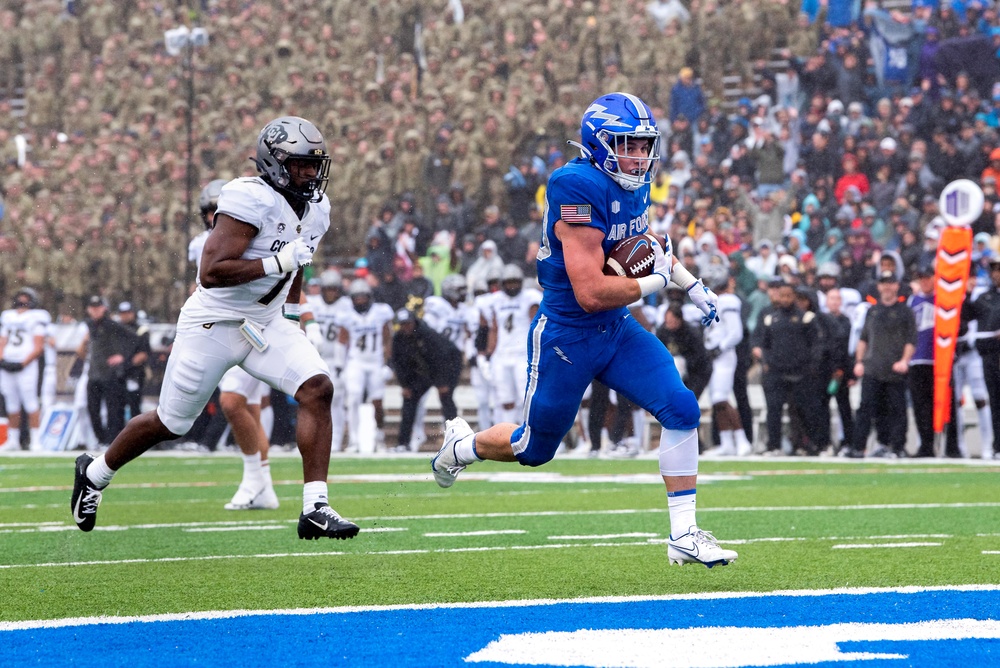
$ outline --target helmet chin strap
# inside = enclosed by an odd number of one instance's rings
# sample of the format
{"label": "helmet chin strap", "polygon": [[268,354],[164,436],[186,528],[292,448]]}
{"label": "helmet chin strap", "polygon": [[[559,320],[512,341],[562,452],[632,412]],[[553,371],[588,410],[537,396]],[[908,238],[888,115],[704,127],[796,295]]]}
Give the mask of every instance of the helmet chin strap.
{"label": "helmet chin strap", "polygon": [[582,157],[589,159],[593,159],[591,151],[580,143],[571,140],[567,140],[567,144],[573,146],[577,148],[581,151]]}

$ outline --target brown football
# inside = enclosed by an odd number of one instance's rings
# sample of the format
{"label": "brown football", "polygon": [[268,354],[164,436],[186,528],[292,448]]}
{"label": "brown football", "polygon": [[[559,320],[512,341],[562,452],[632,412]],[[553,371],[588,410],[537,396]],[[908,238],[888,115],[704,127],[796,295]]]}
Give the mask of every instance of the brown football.
{"label": "brown football", "polygon": [[655,257],[652,243],[657,243],[655,236],[649,233],[626,238],[616,244],[607,255],[603,273],[610,276],[621,276],[635,279],[649,275],[653,272]]}

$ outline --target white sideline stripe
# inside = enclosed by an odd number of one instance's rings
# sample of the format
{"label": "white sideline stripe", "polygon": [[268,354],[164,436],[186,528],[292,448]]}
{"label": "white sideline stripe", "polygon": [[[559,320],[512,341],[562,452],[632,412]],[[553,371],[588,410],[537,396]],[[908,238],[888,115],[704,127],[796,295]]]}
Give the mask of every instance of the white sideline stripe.
{"label": "white sideline stripe", "polygon": [[942,545],[942,543],[934,542],[908,542],[906,543],[878,543],[856,544],[841,544],[833,545],[831,549],[865,549],[888,548],[932,547],[937,547]]}
{"label": "white sideline stripe", "polygon": [[1000,592],[1000,585],[953,585],[924,587],[912,586],[885,588],[844,588],[820,590],[776,590],[764,592],[703,592],[686,594],[589,597],[570,599],[537,599],[500,601],[369,606],[353,606],[264,610],[231,610],[199,611],[137,616],[103,616],[5,622],[0,621],[0,632],[9,631],[105,624],[121,624],[220,619],[263,616],[292,616],[409,610],[508,608],[570,604],[622,603],[670,601],[744,599],[778,596],[790,597],[859,596],[874,594],[914,594],[928,592]]}
{"label": "white sideline stripe", "polygon": [[995,551],[991,550],[989,551],[982,551],[982,554],[987,555],[1000,555],[1000,551]]}
{"label": "white sideline stripe", "polygon": [[554,535],[546,537],[549,540],[602,540],[618,538],[657,538],[661,534],[655,533],[648,533],[635,532],[631,533],[610,534],[600,535]]}
{"label": "white sideline stripe", "polygon": [[527,534],[526,530],[515,530],[489,530],[465,532],[436,532],[424,533],[423,536],[428,537],[460,537],[477,536],[504,535]]}

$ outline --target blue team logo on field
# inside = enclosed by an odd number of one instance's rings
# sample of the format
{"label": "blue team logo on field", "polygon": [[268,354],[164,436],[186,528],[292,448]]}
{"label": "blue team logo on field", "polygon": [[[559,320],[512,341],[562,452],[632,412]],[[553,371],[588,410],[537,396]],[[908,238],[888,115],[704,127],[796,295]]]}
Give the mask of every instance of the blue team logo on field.
{"label": "blue team logo on field", "polygon": [[0,624],[0,651],[5,666],[40,665],[106,665],[113,647],[115,665],[144,666],[181,665],[216,666],[233,665],[234,657],[253,657],[253,665],[310,666],[352,665],[377,666],[515,665],[624,666],[635,668],[807,665],[938,666],[995,664],[1000,653],[1000,588],[994,586],[953,588],[775,593],[726,593],[644,598],[463,604],[309,611],[193,613],[101,623],[101,619]]}

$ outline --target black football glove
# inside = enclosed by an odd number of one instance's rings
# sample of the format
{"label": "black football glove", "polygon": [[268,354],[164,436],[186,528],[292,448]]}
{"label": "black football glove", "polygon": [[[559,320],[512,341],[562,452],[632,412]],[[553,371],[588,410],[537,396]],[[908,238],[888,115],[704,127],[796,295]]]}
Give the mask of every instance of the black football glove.
{"label": "black football glove", "polygon": [[12,373],[16,373],[22,371],[24,367],[23,363],[6,360],[0,360],[0,369]]}

